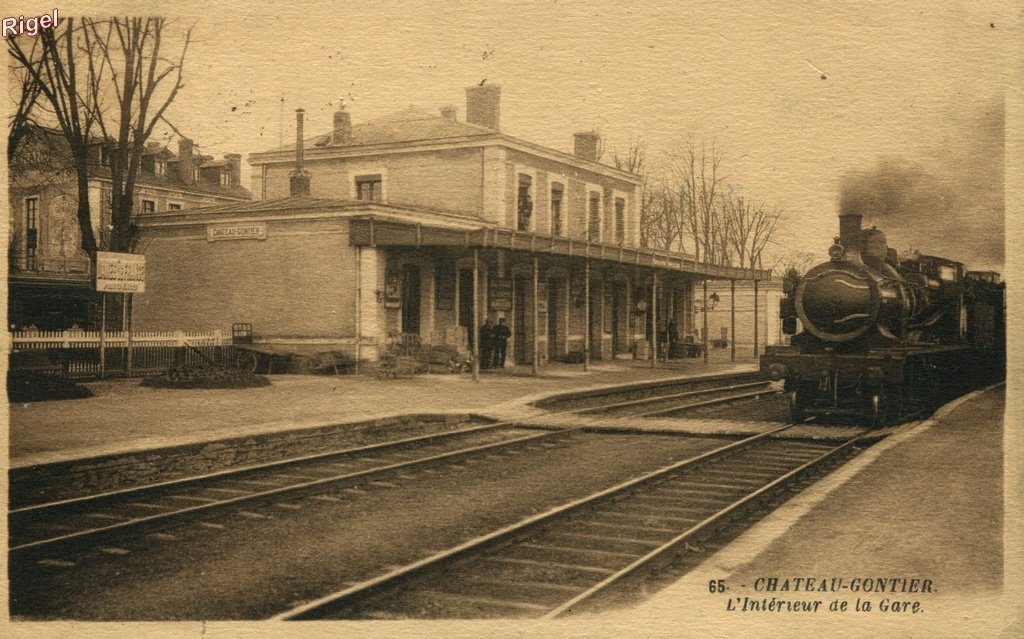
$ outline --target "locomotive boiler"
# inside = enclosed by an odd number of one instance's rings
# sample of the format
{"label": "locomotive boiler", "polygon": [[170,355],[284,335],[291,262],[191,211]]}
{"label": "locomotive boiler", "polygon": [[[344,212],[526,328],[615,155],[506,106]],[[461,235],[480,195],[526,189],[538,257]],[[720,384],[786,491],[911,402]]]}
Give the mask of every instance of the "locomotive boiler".
{"label": "locomotive boiler", "polygon": [[828,250],[829,260],[811,268],[805,275],[787,274],[779,313],[784,333],[792,335],[789,346],[769,347],[761,360],[761,371],[774,381],[784,380],[794,421],[810,414],[854,415],[877,424],[961,392],[972,383],[982,383],[1002,374],[1005,366],[1005,320],[1003,288],[997,273],[966,272],[962,263],[940,257],[919,255],[901,261],[878,228],[862,229],[859,213],[845,213],[840,216],[840,232]]}

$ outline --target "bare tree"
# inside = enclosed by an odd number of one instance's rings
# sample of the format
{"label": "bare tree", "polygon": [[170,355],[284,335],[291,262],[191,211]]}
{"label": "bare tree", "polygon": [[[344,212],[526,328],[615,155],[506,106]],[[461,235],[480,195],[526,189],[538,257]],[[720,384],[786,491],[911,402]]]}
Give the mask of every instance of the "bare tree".
{"label": "bare tree", "polygon": [[134,188],[146,142],[182,87],[184,62],[191,39],[192,27],[186,29],[180,51],[169,54],[164,50],[164,37],[168,22],[163,18],[114,18],[103,21],[87,20],[84,35],[85,45],[99,54],[90,58],[91,91],[97,124],[104,137],[114,141],[110,156],[112,191],[110,249],[117,251],[131,251],[138,236],[135,218]]}
{"label": "bare tree", "polygon": [[743,196],[731,194],[722,197],[722,210],[726,234],[726,243],[737,259],[737,266],[751,269],[760,268],[764,249],[773,237],[781,215],[778,210],[769,210],[764,202],[755,203]]}
{"label": "bare tree", "polygon": [[8,38],[8,48],[21,70],[33,80],[70,148],[78,183],[78,221],[84,250],[93,258],[99,246],[92,224],[88,196],[90,145],[100,142],[108,146],[111,178],[111,231],[108,249],[130,252],[136,239],[134,188],[146,142],[183,85],[183,65],[191,39],[191,28],[185,29],[180,50],[168,51],[165,41],[169,23],[164,18],[115,18],[100,20],[67,18],[56,29],[39,32],[38,45],[29,46],[24,38]]}
{"label": "bare tree", "polygon": [[68,144],[77,176],[77,217],[83,249],[93,257],[98,247],[92,225],[88,196],[88,153],[95,111],[88,105],[89,85],[89,63],[85,60],[90,54],[80,46],[82,27],[74,18],[67,18],[54,28],[41,31],[36,37],[7,38],[9,52],[20,67],[19,71],[27,76],[21,87],[39,91]]}
{"label": "bare tree", "polygon": [[[9,121],[7,156],[9,166],[20,143],[30,131],[33,123],[33,114],[41,92],[41,85],[37,78],[39,73],[34,74],[15,60],[9,70],[9,77],[11,84],[17,87],[15,99],[13,101],[14,109]],[[45,64],[46,49],[42,49],[40,54],[30,54],[29,58],[38,66]],[[38,39],[32,41],[32,46],[42,48]]]}
{"label": "bare tree", "polygon": [[673,154],[671,161],[671,170],[676,182],[682,223],[693,243],[695,258],[719,264],[728,252],[722,247],[724,232],[719,208],[720,192],[726,177],[722,171],[723,152],[713,139],[709,142],[690,136],[682,149]]}

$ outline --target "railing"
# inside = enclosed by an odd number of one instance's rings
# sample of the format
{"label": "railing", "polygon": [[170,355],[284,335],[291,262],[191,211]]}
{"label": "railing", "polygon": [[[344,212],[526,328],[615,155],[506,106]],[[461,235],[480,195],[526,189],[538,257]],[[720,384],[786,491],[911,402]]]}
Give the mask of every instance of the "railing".
{"label": "railing", "polygon": [[[219,331],[136,331],[131,334],[132,373],[142,375],[162,371],[177,365],[200,365],[212,362],[218,364],[229,363],[234,360],[234,350],[229,336]],[[63,331],[20,331],[9,335],[10,350],[46,349],[52,362],[63,366],[69,377],[92,377],[100,374],[100,331],[67,330]],[[122,331],[108,331],[105,336],[105,371],[112,375],[125,375],[129,346],[129,335]]]}

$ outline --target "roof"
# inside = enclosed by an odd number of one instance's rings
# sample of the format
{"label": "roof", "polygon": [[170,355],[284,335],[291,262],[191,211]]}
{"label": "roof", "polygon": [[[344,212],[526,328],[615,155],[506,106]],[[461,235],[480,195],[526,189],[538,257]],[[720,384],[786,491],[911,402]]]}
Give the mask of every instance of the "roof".
{"label": "roof", "polygon": [[[329,147],[351,147],[404,142],[441,140],[471,136],[493,136],[499,132],[484,126],[452,120],[427,111],[411,107],[384,117],[363,123],[353,124],[349,140],[342,142],[334,142],[332,133],[315,136],[304,139],[304,148]],[[295,150],[295,142],[263,152],[271,153]]]}

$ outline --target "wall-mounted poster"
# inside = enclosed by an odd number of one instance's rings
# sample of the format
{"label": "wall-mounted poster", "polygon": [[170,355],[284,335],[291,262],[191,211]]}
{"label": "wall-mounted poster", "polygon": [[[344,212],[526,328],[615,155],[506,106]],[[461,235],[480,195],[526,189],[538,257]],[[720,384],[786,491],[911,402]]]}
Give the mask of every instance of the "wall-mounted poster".
{"label": "wall-mounted poster", "polygon": [[384,307],[388,309],[397,309],[401,307],[401,282],[400,273],[393,271],[389,271],[386,275],[385,281],[384,302]]}
{"label": "wall-mounted poster", "polygon": [[489,285],[489,307],[491,311],[507,312],[512,310],[512,279],[492,279]]}

